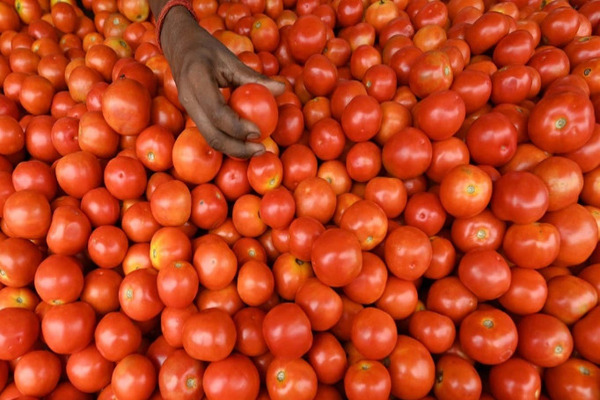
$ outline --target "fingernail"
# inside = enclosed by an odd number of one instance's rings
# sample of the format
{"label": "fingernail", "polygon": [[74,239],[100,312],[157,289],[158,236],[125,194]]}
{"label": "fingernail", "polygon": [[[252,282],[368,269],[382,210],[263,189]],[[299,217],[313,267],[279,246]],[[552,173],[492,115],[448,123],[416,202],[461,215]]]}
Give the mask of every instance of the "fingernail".
{"label": "fingernail", "polygon": [[250,133],[247,137],[247,139],[252,140],[259,139],[261,135],[258,133]]}

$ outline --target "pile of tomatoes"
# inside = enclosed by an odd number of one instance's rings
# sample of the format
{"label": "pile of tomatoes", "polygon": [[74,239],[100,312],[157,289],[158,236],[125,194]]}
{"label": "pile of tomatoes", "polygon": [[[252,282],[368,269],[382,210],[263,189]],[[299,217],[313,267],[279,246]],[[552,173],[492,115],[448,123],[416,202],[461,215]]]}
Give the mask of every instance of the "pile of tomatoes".
{"label": "pile of tomatoes", "polygon": [[147,0],[83,0],[84,11],[72,0],[0,0],[0,400],[286,399],[593,400],[600,399],[600,53],[600,0],[511,0],[242,0],[235,2],[192,0],[198,23],[254,70],[285,83],[286,91],[277,97],[256,83],[221,90],[232,109],[258,125],[266,152],[243,161],[212,150],[181,106],[171,70],[159,48]]}

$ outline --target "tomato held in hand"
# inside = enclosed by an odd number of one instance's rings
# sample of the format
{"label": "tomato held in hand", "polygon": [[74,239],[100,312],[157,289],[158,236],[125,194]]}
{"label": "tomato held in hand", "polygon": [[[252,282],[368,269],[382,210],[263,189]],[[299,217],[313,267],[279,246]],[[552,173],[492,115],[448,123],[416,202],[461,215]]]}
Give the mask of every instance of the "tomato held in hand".
{"label": "tomato held in hand", "polygon": [[270,136],[275,130],[277,126],[278,116],[278,111],[277,104],[274,97],[266,87],[262,85],[254,83],[250,83],[241,86],[233,91],[229,100],[229,105],[239,114],[241,118],[246,119],[254,123],[259,129],[260,137],[251,139],[254,141],[261,141]]}

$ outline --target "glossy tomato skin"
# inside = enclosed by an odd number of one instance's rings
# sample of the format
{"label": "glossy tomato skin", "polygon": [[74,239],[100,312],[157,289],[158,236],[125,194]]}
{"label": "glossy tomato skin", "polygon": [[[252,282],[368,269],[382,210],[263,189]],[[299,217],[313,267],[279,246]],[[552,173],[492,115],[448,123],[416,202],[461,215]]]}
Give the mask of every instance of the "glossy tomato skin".
{"label": "glossy tomato skin", "polygon": [[430,140],[422,130],[408,126],[390,137],[383,147],[382,154],[382,162],[385,169],[393,176],[400,179],[405,179],[414,178],[424,173],[429,168],[432,157],[432,145]]}
{"label": "glossy tomato skin", "polygon": [[390,362],[388,369],[392,382],[392,394],[396,397],[417,400],[428,394],[434,384],[435,378],[435,364],[430,354],[422,344],[409,336],[399,335],[394,349],[389,357]]}
{"label": "glossy tomato skin", "polygon": [[202,383],[207,398],[223,398],[245,400],[252,400],[257,398],[260,387],[259,373],[253,362],[245,356],[238,354],[233,354],[226,359],[209,364],[205,370]]}
{"label": "glossy tomato skin", "polygon": [[480,398],[482,387],[481,379],[473,366],[467,360],[455,355],[444,355],[438,361],[436,365],[436,382],[433,389],[437,399],[442,400],[449,400],[457,398],[478,400]]}
{"label": "glossy tomato skin", "polygon": [[490,373],[490,379],[491,391],[495,398],[499,400],[507,400],[517,398],[538,398],[541,391],[541,379],[539,373],[534,365],[522,359],[514,357],[508,360],[491,368]]}
{"label": "glossy tomato skin", "polygon": [[484,364],[491,365],[499,364],[509,359],[516,352],[518,339],[516,326],[512,319],[504,312],[498,309],[491,308],[476,311],[468,315],[461,323],[459,333],[460,342],[462,347],[467,355],[475,360]]}
{"label": "glossy tomato skin", "polygon": [[389,397],[391,390],[391,380],[390,375],[386,368],[379,361],[361,360],[349,367],[344,377],[344,386],[348,400],[356,400],[364,398],[379,399],[384,399]]}
{"label": "glossy tomato skin", "polygon": [[569,92],[565,92],[544,96],[534,107],[531,112],[528,123],[528,131],[531,141],[540,148],[551,153],[563,153],[577,150],[589,140],[593,133],[594,126],[593,109],[592,103],[586,96],[576,92]]}
{"label": "glossy tomato skin", "polygon": [[518,352],[520,356],[534,364],[543,367],[555,367],[565,362],[571,354],[573,349],[573,339],[566,325],[556,318],[552,316],[544,314],[532,314],[522,318],[518,323],[519,343]]}
{"label": "glossy tomato skin", "polygon": [[358,276],[362,267],[362,256],[360,244],[357,238],[350,232],[342,229],[332,228],[322,233],[316,239],[312,247],[311,262],[317,278],[327,285],[335,287],[345,286]]}
{"label": "glossy tomato skin", "polygon": [[548,395],[552,398],[556,398],[573,399],[579,397],[586,400],[596,398],[600,395],[600,386],[598,383],[598,378],[600,371],[597,365],[581,359],[572,358],[560,365],[546,370],[544,382]]}
{"label": "glossy tomato skin", "polygon": [[266,380],[267,389],[272,400],[281,400],[291,398],[303,400],[311,399],[315,397],[317,389],[317,378],[316,374],[308,362],[300,358],[290,359],[274,358],[267,369]]}
{"label": "glossy tomato skin", "polygon": [[509,119],[499,112],[490,112],[479,117],[471,126],[467,132],[466,137],[466,142],[471,156],[476,163],[497,166],[501,166],[510,160],[516,151],[517,143],[517,131]]}
{"label": "glossy tomato skin", "polygon": [[277,125],[277,105],[275,99],[266,87],[252,83],[243,85],[233,91],[229,100],[230,105],[242,118],[247,119],[256,124],[259,129],[260,137],[255,140],[262,141],[273,133]]}
{"label": "glossy tomato skin", "polygon": [[15,383],[18,390],[25,396],[44,396],[50,394],[57,384],[60,378],[61,370],[61,363],[59,357],[49,351],[39,350],[26,353],[20,360],[15,368],[14,375]]}
{"label": "glossy tomato skin", "polygon": [[0,311],[0,340],[0,344],[2,344],[2,351],[0,351],[0,359],[5,360],[12,360],[20,357],[31,349],[38,338],[40,331],[40,323],[38,318],[32,311],[19,308],[7,308]]}
{"label": "glossy tomato skin", "polygon": [[495,183],[491,201],[491,209],[498,218],[520,224],[525,224],[532,223],[540,219],[545,213],[548,208],[549,200],[549,195],[548,190],[543,181],[533,174],[529,172],[514,171],[506,173]]}
{"label": "glossy tomato skin", "polygon": [[42,320],[42,333],[47,345],[54,353],[61,354],[71,354],[79,351],[85,348],[91,341],[93,337],[96,320],[95,313],[91,306],[84,302],[74,302],[72,303],[53,306],[44,316]]}

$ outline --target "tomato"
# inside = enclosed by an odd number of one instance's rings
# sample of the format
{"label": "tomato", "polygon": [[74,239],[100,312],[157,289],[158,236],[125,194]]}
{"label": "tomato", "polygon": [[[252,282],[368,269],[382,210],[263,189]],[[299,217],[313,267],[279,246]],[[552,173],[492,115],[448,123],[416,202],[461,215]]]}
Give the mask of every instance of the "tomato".
{"label": "tomato", "polygon": [[91,305],[98,314],[103,315],[109,312],[115,311],[119,308],[118,291],[122,279],[120,275],[113,270],[99,269],[95,269],[86,274],[84,281],[84,285],[81,294],[81,300]]}
{"label": "tomato", "polygon": [[[102,98],[102,113],[108,125],[121,135],[131,135],[140,133],[150,123],[150,110],[151,100],[149,92],[143,85],[136,81],[128,78],[121,78],[109,85]],[[123,104],[127,104],[127,107],[123,108]]]}
{"label": "tomato", "polygon": [[422,276],[432,259],[432,250],[430,242],[428,238],[420,229],[409,226],[402,226],[393,230],[387,237],[385,243],[385,260],[390,272],[400,279],[414,280]]}
{"label": "tomato", "polygon": [[347,356],[341,344],[333,334],[328,332],[315,334],[313,345],[308,354],[308,359],[317,376],[319,382],[329,384],[334,384],[342,379],[347,368]]}
{"label": "tomato", "polygon": [[597,364],[598,362],[598,344],[595,339],[598,328],[598,320],[600,316],[600,308],[596,307],[590,311],[573,326],[572,331],[574,341],[575,349],[586,359]]}
{"label": "tomato", "polygon": [[546,370],[544,376],[544,382],[548,395],[553,398],[575,399],[573,398],[592,399],[600,394],[600,386],[598,383],[598,377],[600,373],[598,366],[587,361],[575,358],[571,358],[564,363],[560,365]]}
{"label": "tomato", "polygon": [[0,242],[0,283],[10,287],[23,287],[33,282],[35,274],[43,258],[41,251],[34,244],[27,240],[18,238],[8,238]]}
{"label": "tomato", "polygon": [[507,34],[509,33],[510,27],[510,21],[505,15],[495,12],[486,12],[471,25],[465,29],[465,39],[471,49],[473,54],[482,54],[495,45]]}
{"label": "tomato", "polygon": [[344,389],[349,400],[363,399],[365,398],[381,400],[389,398],[391,390],[391,379],[390,374],[383,364],[377,361],[363,360],[352,365],[348,368],[344,377]]}
{"label": "tomato", "polygon": [[326,27],[319,17],[312,15],[302,15],[292,25],[289,33],[288,44],[290,52],[294,59],[302,63],[306,62],[311,55],[321,53],[326,44],[327,38],[327,32]]}
{"label": "tomato", "polygon": [[458,275],[463,284],[477,296],[481,300],[491,300],[499,297],[508,291],[511,282],[511,278],[509,266],[501,255],[493,250],[472,250],[464,255],[459,264],[458,271]]}
{"label": "tomato", "polygon": [[524,360],[519,358],[512,358],[503,363],[493,366],[490,371],[490,381],[491,391],[494,397],[499,400],[505,400],[517,398],[538,398],[541,392],[541,381],[539,373],[535,366]]}
{"label": "tomato", "polygon": [[93,344],[80,351],[71,354],[66,365],[66,372],[69,380],[74,387],[84,392],[89,393],[97,392],[110,383],[111,376],[114,368],[114,364],[103,357]]}
{"label": "tomato", "polygon": [[441,314],[427,310],[423,310],[415,313],[410,319],[409,326],[409,332],[411,336],[423,343],[432,354],[438,354],[446,352],[450,348],[454,342],[456,334],[454,323],[450,318]]}
{"label": "tomato", "polygon": [[251,306],[258,306],[268,301],[273,293],[274,287],[274,279],[273,274],[267,264],[263,262],[255,260],[250,260],[242,264],[238,272],[237,281],[237,290],[243,302]]}
{"label": "tomato", "polygon": [[490,176],[477,166],[471,165],[458,165],[450,170],[444,177],[441,182],[440,189],[440,199],[447,212],[455,217],[464,218],[474,216],[478,214],[485,209],[489,202],[492,195],[492,182]]}
{"label": "tomato", "polygon": [[559,230],[560,241],[559,252],[555,263],[562,265],[575,265],[580,263],[587,259],[592,252],[597,240],[598,229],[593,216],[582,206],[578,204],[573,204],[558,211],[548,212],[542,221],[553,225]]}
{"label": "tomato", "polygon": [[61,373],[61,363],[59,357],[49,351],[38,350],[30,352],[21,357],[14,371],[14,381],[19,392],[26,396],[39,397],[45,396],[52,392],[57,385],[59,381]]}
{"label": "tomato", "polygon": [[360,244],[357,238],[350,232],[342,229],[332,228],[322,233],[316,238],[312,247],[311,261],[315,274],[320,281],[329,286],[338,287],[345,286],[358,276],[362,267],[362,256]]}
{"label": "tomato", "polygon": [[385,237],[387,233],[388,224],[387,217],[381,207],[374,202],[369,200],[360,200],[348,207],[342,216],[339,225],[341,228],[352,232],[358,237],[362,250],[371,250],[381,243]]}
{"label": "tomato", "polygon": [[229,104],[241,117],[255,123],[260,132],[260,138],[252,138],[252,140],[261,141],[272,134],[277,126],[277,105],[273,96],[266,87],[261,85],[252,83],[243,85],[233,91],[229,100]]}
{"label": "tomato", "polygon": [[435,377],[435,364],[430,354],[425,347],[418,341],[405,335],[399,335],[394,349],[389,357],[389,363],[388,370],[391,378],[392,390],[392,395],[400,398],[413,399],[419,399],[428,394],[434,385]]}
{"label": "tomato", "polygon": [[452,83],[453,78],[453,74],[449,59],[445,52],[437,50],[433,50],[424,53],[415,60],[411,67],[408,81],[411,91],[418,97],[423,98],[432,93],[449,89]]}
{"label": "tomato", "polygon": [[111,382],[111,386],[116,396],[125,400],[148,399],[154,390],[156,385],[156,370],[150,359],[142,355],[136,354],[132,354],[118,362],[113,372]]}
{"label": "tomato", "polygon": [[[552,46],[540,46],[535,52],[527,64],[537,70],[540,75],[542,88],[550,88],[549,86],[559,82],[561,78],[565,77],[569,74],[570,68],[570,64],[568,56],[562,49]],[[551,92],[547,91],[545,92],[548,94]]]}
{"label": "tomato", "polygon": [[121,264],[127,252],[128,242],[126,235],[122,230],[114,226],[107,226],[97,227],[89,236],[87,249],[91,259],[95,264],[102,268],[114,268]]}
{"label": "tomato", "polygon": [[162,397],[165,399],[194,399],[203,395],[202,379],[204,371],[204,367],[203,363],[192,358],[181,349],[168,356],[159,370],[158,379],[158,383]]}
{"label": "tomato", "polygon": [[223,360],[210,363],[206,368],[203,377],[202,385],[206,396],[209,400],[225,398],[244,400],[252,400],[257,398],[260,387],[260,381],[257,368],[249,358],[238,354],[234,354]]}
{"label": "tomato", "polygon": [[536,313],[542,310],[546,301],[548,293],[548,289],[545,278],[538,272],[530,269],[515,267],[511,269],[511,280],[509,289],[499,299],[500,304],[508,311],[515,314],[522,315]]}
{"label": "tomato", "polygon": [[412,110],[415,126],[421,129],[432,140],[443,140],[452,137],[460,128],[465,118],[466,108],[465,103],[459,94],[452,90],[447,90],[434,93],[428,96],[416,105]]}
{"label": "tomato", "polygon": [[236,341],[236,334],[235,325],[231,317],[223,311],[218,309],[208,309],[191,316],[185,321],[182,334],[183,346],[187,353],[196,359],[203,361],[217,361],[222,360],[229,356],[233,349]]}
{"label": "tomato", "polygon": [[301,260],[288,253],[283,253],[277,258],[273,264],[272,269],[275,280],[275,289],[279,296],[286,300],[293,300],[299,287],[310,277],[315,275],[314,274],[310,263]]}
{"label": "tomato", "polygon": [[110,361],[118,361],[137,350],[141,344],[142,336],[140,328],[128,317],[122,312],[111,312],[102,317],[96,326],[94,336],[95,344],[102,357]]}
{"label": "tomato", "polygon": [[381,207],[388,218],[394,218],[400,215],[406,206],[407,200],[407,192],[404,184],[400,179],[388,177],[375,177],[368,182],[365,188],[365,199],[372,201]]}
{"label": "tomato", "polygon": [[534,144],[544,150],[552,153],[557,152],[563,153],[577,150],[589,140],[593,133],[594,126],[593,107],[589,99],[580,93],[572,92],[563,92],[543,97],[533,108],[529,117],[528,128],[529,137]]}
{"label": "tomato", "polygon": [[36,292],[43,301],[54,305],[68,303],[72,302],[78,299],[83,289],[84,283],[84,277],[80,265],[74,258],[55,254],[49,256],[40,263],[35,273],[34,281]]}
{"label": "tomato", "polygon": [[275,357],[296,358],[301,356],[310,350],[313,342],[313,338],[310,321],[301,307],[293,303],[281,303],[272,308],[266,315],[263,324],[263,335],[270,351]]}
{"label": "tomato", "polygon": [[44,316],[42,320],[42,332],[45,342],[52,351],[59,354],[71,354],[79,351],[85,348],[92,340],[96,321],[94,312],[91,306],[84,302],[72,302],[74,303],[52,306]]}
{"label": "tomato", "polygon": [[154,270],[148,269],[141,269],[132,272],[125,276],[119,289],[119,302],[124,313],[131,318],[137,321],[146,321],[158,315],[165,306],[160,300],[157,287],[157,274]]}
{"label": "tomato", "polygon": [[499,364],[509,359],[514,353],[517,348],[518,339],[516,326],[512,319],[505,313],[499,309],[491,308],[474,311],[463,319],[460,325],[459,334],[460,343],[466,354],[473,359],[484,364],[493,365]]}
{"label": "tomato", "polygon": [[222,224],[226,220],[228,207],[224,195],[216,185],[206,183],[196,186],[191,192],[191,214],[190,219],[197,227],[204,229],[212,229]]}
{"label": "tomato", "polygon": [[536,45],[534,38],[528,30],[515,30],[507,35],[499,41],[494,50],[493,57],[494,63],[500,67],[502,67],[513,64],[526,64],[534,53]]}
{"label": "tomato", "polygon": [[522,318],[518,323],[519,344],[518,349],[518,353],[525,359],[540,367],[554,367],[563,363],[570,357],[573,349],[573,339],[566,325],[556,318],[552,316],[544,314],[530,314]]}
{"label": "tomato", "polygon": [[40,323],[38,318],[32,311],[21,308],[5,308],[0,311],[0,343],[2,346],[2,351],[0,351],[0,360],[12,360],[20,357],[30,350],[38,338],[40,330]]}
{"label": "tomato", "polygon": [[154,268],[159,269],[174,261],[190,261],[192,258],[192,253],[191,242],[184,232],[178,228],[172,227],[164,227],[159,229],[151,236],[150,249],[150,258]]}
{"label": "tomato", "polygon": [[266,385],[271,399],[275,400],[291,398],[298,399],[314,399],[317,389],[317,377],[314,371],[308,362],[300,358],[293,359],[275,358],[270,364],[267,370],[266,377]]}
{"label": "tomato", "polygon": [[[554,211],[559,210],[577,202],[577,200],[584,187],[584,179],[580,167],[573,161],[563,157],[548,157],[533,168],[532,172],[542,179],[548,188],[549,194],[549,200],[548,211]],[[583,199],[585,202],[585,195]]]}
{"label": "tomato", "polygon": [[432,145],[429,139],[424,132],[417,128],[407,127],[390,137],[383,147],[382,154],[382,162],[384,167],[391,175],[400,179],[407,179],[416,177],[422,174],[429,168],[432,158]]}
{"label": "tomato", "polygon": [[177,261],[169,264],[160,270],[157,276],[157,286],[158,294],[163,304],[167,307],[171,307],[184,308],[191,304],[195,298],[198,291],[198,276],[194,267],[190,263],[182,261]]}
{"label": "tomato", "polygon": [[598,302],[598,296],[593,286],[581,278],[573,276],[556,276],[548,281],[548,296],[542,312],[554,316],[566,324],[571,325],[584,316],[585,314],[596,306]]}
{"label": "tomato", "polygon": [[505,116],[497,112],[491,112],[481,116],[476,120],[473,123],[467,131],[466,142],[473,160],[479,164],[488,164],[494,166],[501,166],[510,160],[515,153],[517,145],[517,132],[510,120]]}
{"label": "tomato", "polygon": [[440,400],[448,400],[458,398],[469,400],[476,400],[480,398],[482,387],[481,379],[475,369],[469,362],[462,358],[455,355],[444,355],[438,361],[436,365],[436,382],[433,389],[436,398]]}
{"label": "tomato", "polygon": [[375,98],[368,95],[358,95],[351,100],[344,109],[341,115],[341,126],[347,138],[352,141],[358,142],[368,140],[376,135],[380,128],[382,120],[382,111],[378,102]]}
{"label": "tomato", "polygon": [[70,195],[77,198],[81,198],[89,191],[99,186],[102,182],[102,169],[99,161],[92,153],[80,151],[67,154],[58,160],[55,167],[56,177],[60,188]]}

